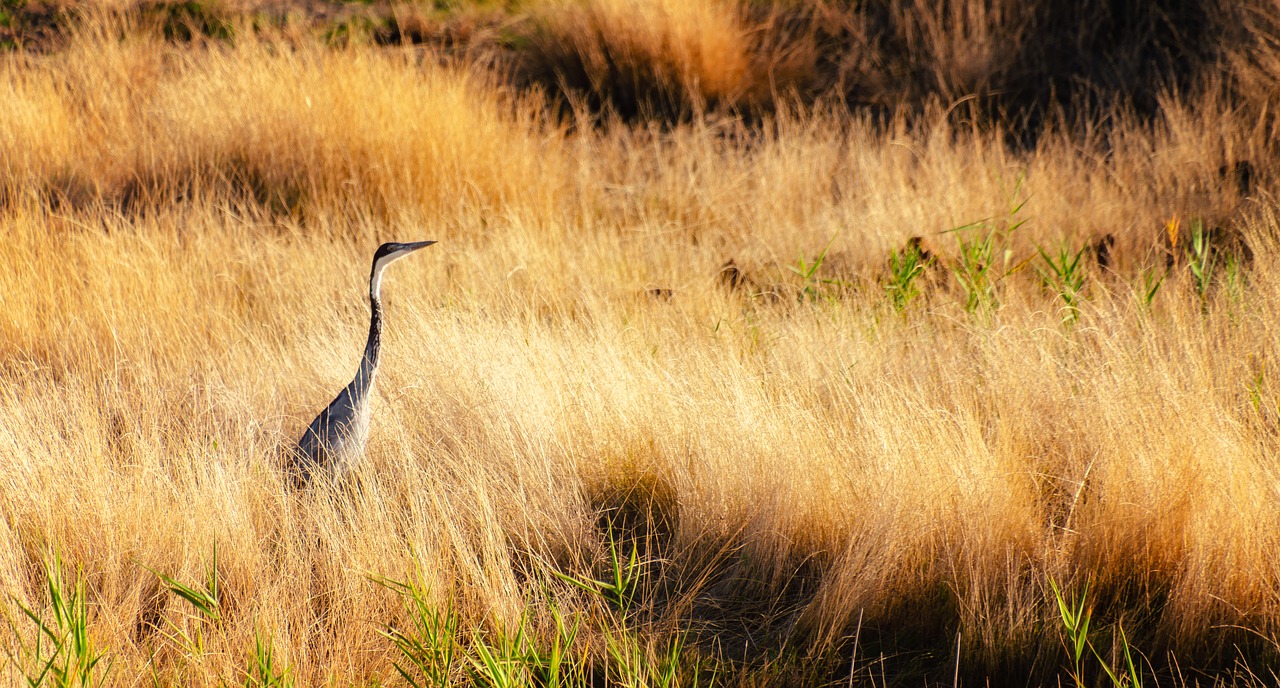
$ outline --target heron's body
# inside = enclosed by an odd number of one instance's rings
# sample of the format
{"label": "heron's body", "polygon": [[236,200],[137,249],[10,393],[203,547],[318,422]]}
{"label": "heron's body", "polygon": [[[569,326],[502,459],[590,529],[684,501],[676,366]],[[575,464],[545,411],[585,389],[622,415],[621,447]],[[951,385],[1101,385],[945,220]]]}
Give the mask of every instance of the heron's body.
{"label": "heron's body", "polygon": [[382,245],[375,254],[370,277],[370,298],[371,314],[369,335],[359,368],[354,378],[312,422],[299,440],[293,454],[293,474],[297,484],[306,485],[321,471],[338,479],[347,474],[357,459],[363,454],[370,426],[370,395],[378,368],[383,323],[380,293],[381,273],[394,260],[436,242],[428,241],[405,244],[391,243]]}

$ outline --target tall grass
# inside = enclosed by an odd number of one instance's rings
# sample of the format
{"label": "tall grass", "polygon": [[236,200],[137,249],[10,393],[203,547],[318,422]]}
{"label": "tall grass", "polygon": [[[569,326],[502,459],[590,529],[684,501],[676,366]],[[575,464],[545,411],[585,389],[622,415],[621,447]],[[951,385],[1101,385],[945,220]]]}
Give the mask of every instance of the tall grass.
{"label": "tall grass", "polygon": [[[56,56],[6,53],[0,71],[0,524],[0,588],[33,611],[45,602],[41,560],[50,547],[84,575],[86,629],[114,663],[107,683],[148,675],[185,685],[291,681],[296,685],[394,683],[397,666],[421,682],[497,683],[518,656],[550,652],[575,627],[566,673],[656,685],[704,683],[709,675],[802,683],[888,674],[905,682],[969,675],[1042,679],[1069,666],[1051,584],[1089,590],[1098,659],[1122,666],[1106,637],[1142,651],[1165,681],[1182,665],[1224,672],[1238,655],[1252,668],[1273,664],[1278,628],[1276,441],[1276,230],[1268,136],[1219,95],[1169,100],[1155,124],[1114,113],[1106,132],[1046,128],[1033,150],[1013,146],[1000,129],[958,127],[943,107],[913,119],[870,120],[837,108],[783,109],[760,129],[717,118],[660,129],[567,127],[545,115],[539,97],[507,92],[482,71],[437,66],[408,48],[324,48],[298,36],[242,36],[233,43],[183,47],[99,25]],[[387,332],[370,446],[350,491],[290,494],[280,473],[282,451],[352,372],[365,331],[367,261],[379,240],[440,239],[435,259],[396,265],[385,281]],[[1148,294],[1141,276],[1166,270],[1167,220],[1198,217],[1223,257],[1238,238],[1251,253],[1235,293],[1215,271],[1201,290],[1183,242],[1160,288]],[[1035,270],[1013,270],[1045,246],[1082,246],[1114,234],[1112,270],[1083,258],[1089,288],[1072,290],[1072,326]],[[999,270],[998,292],[978,318],[968,312],[961,253],[949,228],[1005,229],[983,268]],[[217,625],[195,653],[173,629],[193,629],[190,604],[169,591],[216,576]],[[931,253],[901,314],[884,286],[905,245]],[[627,568],[626,610],[550,572],[602,589]],[[468,652],[442,670],[426,639],[435,631]],[[1224,180],[1219,170],[1245,160],[1257,170],[1251,191]],[[730,259],[753,288],[717,277]],[[545,664],[520,664],[521,682]]]}
{"label": "tall grass", "polygon": [[[539,115],[527,104],[514,103],[491,86],[484,75],[416,66],[411,51],[327,50],[321,45],[249,40],[205,50],[175,51],[142,33],[120,41],[109,40],[125,19],[82,28],[68,51],[48,60],[18,54],[6,56],[5,120],[10,123],[0,141],[4,170],[3,196],[14,199],[35,193],[75,207],[101,198],[128,208],[185,200],[215,187],[251,203],[294,214],[318,208],[310,199],[323,198],[331,210],[359,211],[382,219],[393,213],[423,216],[451,203],[490,209],[515,193],[528,193],[520,181],[542,173],[535,164],[558,152],[540,145]],[[556,180],[545,178],[548,191],[556,189]]]}
{"label": "tall grass", "polygon": [[672,0],[600,0],[588,3],[566,2],[541,4],[534,12],[536,52],[542,69],[557,71],[570,85],[619,103],[624,109],[635,109],[650,103],[669,108],[704,108],[709,105],[732,105],[749,97],[768,96],[757,91],[764,85],[753,71],[751,48],[741,12],[736,3],[719,0],[678,1]]}

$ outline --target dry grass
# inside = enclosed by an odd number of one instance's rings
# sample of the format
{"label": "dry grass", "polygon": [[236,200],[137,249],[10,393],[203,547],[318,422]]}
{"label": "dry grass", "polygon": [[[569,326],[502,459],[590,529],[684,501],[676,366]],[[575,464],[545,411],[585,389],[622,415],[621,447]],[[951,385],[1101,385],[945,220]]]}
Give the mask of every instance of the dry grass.
{"label": "dry grass", "polygon": [[940,100],[952,104],[967,103],[962,116],[1005,121],[1034,135],[1043,121],[1065,113],[1092,122],[1118,108],[1136,108],[1149,117],[1158,113],[1158,98],[1169,90],[1184,91],[1222,80],[1222,62],[1257,65],[1274,55],[1274,7],[1264,0],[1228,4],[1172,2],[1051,3],[1010,0],[822,0],[817,2],[714,0],[679,2],[623,0],[547,0],[527,3],[515,25],[517,71],[577,106],[586,105],[630,119],[682,121],[703,112],[729,110],[751,116],[773,112],[780,103],[834,100],[875,109],[883,116],[906,110],[921,112]]}
{"label": "dry grass", "polygon": [[532,10],[534,71],[543,73],[542,80],[556,80],[569,90],[584,93],[631,114],[654,114],[669,110],[685,111],[760,102],[769,97],[767,75],[753,63],[753,50],[743,11],[735,3],[718,0],[686,2],[679,0],[604,0],[586,3],[569,0],[541,3]]}
{"label": "dry grass", "polygon": [[[1280,318],[1272,150],[1263,115],[1212,96],[1166,100],[1155,125],[1123,119],[1096,135],[1046,129],[1032,152],[1010,149],[1003,131],[955,128],[940,107],[915,120],[873,124],[845,111],[783,111],[759,131],[715,118],[666,130],[566,128],[547,118],[538,97],[508,93],[483,72],[435,66],[410,49],[325,49],[297,36],[244,38],[231,45],[176,46],[98,26],[55,55],[5,54],[0,79],[0,591],[40,608],[45,554],[52,549],[87,580],[92,636],[115,662],[108,683],[240,684],[258,632],[269,636],[299,685],[365,685],[394,680],[392,648],[377,629],[405,621],[400,604],[367,576],[405,577],[418,566],[436,600],[455,599],[465,627],[509,632],[526,611],[544,636],[551,622],[544,587],[587,620],[583,640],[602,664],[609,614],[546,570],[598,575],[606,553],[601,515],[650,534],[635,625],[653,637],[693,628],[704,652],[731,662],[727,682],[809,682],[884,672],[905,682],[948,679],[958,634],[962,673],[1043,680],[1065,664],[1048,579],[1094,587],[1099,648],[1108,654],[1117,623],[1172,685],[1172,664],[1216,673],[1241,656],[1256,669],[1274,664],[1280,624],[1277,347],[1272,324]],[[352,373],[366,326],[364,271],[378,240],[425,238],[442,243],[394,267],[386,282],[388,329],[371,443],[355,494],[290,494],[280,476],[281,452]],[[990,217],[992,228],[1027,220],[993,256],[1011,267],[1060,241],[1078,249],[1110,232],[1116,239],[1111,270],[1091,263],[1079,318],[1071,325],[1030,266],[1001,279],[996,307],[969,314],[952,273],[961,234],[942,231]],[[1142,274],[1164,268],[1165,222],[1173,215],[1249,243],[1253,257],[1234,282],[1224,268],[1201,299],[1182,254],[1148,308]],[[734,12],[708,3],[722,21],[685,51],[664,54],[674,36],[636,33],[636,51],[667,55],[672,77],[737,94],[737,54]],[[217,541],[225,614],[202,654],[184,651],[173,634],[196,624],[146,567],[199,582]],[[888,256],[917,234],[941,257],[920,298],[898,314],[881,285]],[[787,269],[831,244],[810,282]],[[723,286],[719,268],[731,258],[747,278],[737,290]],[[584,9],[600,26],[626,3]],[[1248,189],[1227,172],[1249,163]]]}

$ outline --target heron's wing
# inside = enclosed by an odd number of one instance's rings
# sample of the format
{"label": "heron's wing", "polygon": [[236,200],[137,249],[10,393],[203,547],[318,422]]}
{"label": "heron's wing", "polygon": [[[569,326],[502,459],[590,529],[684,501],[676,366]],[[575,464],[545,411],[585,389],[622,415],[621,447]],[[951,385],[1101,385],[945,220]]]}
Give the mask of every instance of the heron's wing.
{"label": "heron's wing", "polygon": [[330,404],[315,417],[297,443],[296,460],[307,464],[302,468],[307,469],[327,463],[333,454],[337,452],[348,437],[358,416],[358,410],[351,385],[340,392]]}

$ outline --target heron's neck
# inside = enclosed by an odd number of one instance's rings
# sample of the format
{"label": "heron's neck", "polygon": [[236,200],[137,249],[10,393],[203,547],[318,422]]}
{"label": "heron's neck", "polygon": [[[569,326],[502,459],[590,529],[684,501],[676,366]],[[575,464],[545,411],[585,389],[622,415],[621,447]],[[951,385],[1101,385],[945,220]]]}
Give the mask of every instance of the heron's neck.
{"label": "heron's neck", "polygon": [[381,271],[376,268],[371,278],[370,289],[371,320],[368,338],[358,373],[354,381],[355,392],[360,396],[367,394],[373,383],[379,360],[382,329],[382,311],[380,299],[380,283]]}

